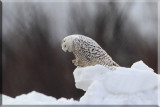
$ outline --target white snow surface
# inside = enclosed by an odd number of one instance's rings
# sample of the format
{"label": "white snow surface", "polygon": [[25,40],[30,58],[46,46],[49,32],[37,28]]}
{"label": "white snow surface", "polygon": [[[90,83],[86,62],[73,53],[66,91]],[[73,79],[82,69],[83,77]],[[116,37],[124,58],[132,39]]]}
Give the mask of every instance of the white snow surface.
{"label": "white snow surface", "polygon": [[146,64],[143,63],[143,61],[138,61],[131,66],[131,68],[120,67],[116,67],[116,70],[109,70],[108,67],[105,67],[101,65],[90,66],[81,68],[82,67],[78,67],[74,70],[73,75],[74,75],[76,88],[82,89],[82,90],[86,91],[84,95],[81,97],[79,101],[74,100],[73,98],[69,99],[63,98],[57,99],[53,97],[49,96],[33,91],[27,94],[25,94],[15,97],[17,98],[12,98],[8,96],[4,95],[2,95],[3,101],[3,105],[35,105],[33,104],[40,105],[61,105],[65,104],[72,105],[77,105],[81,104],[90,105],[94,104],[105,105],[128,105],[158,105],[158,101],[160,103],[158,100],[158,95],[160,95],[158,92],[158,86],[160,86],[160,83],[158,83],[158,78],[160,81],[160,76],[155,73],[154,73],[153,69],[149,68]]}

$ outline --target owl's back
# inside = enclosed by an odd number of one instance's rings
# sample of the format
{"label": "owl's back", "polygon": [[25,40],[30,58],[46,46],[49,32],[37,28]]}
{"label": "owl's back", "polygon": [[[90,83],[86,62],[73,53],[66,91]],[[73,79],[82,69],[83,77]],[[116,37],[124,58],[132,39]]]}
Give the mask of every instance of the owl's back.
{"label": "owl's back", "polygon": [[76,58],[77,57],[80,61],[81,59],[81,64],[82,62],[84,66],[92,66],[98,64],[110,66],[119,66],[118,64],[114,62],[110,56],[103,50],[97,42],[90,38],[85,36],[80,35],[79,38],[76,38],[73,43],[74,47],[74,51],[73,52]]}

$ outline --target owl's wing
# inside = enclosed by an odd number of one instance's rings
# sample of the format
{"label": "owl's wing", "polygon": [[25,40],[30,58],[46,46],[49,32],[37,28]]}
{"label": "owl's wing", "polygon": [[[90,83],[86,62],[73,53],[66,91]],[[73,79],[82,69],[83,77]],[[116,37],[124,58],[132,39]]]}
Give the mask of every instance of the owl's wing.
{"label": "owl's wing", "polygon": [[75,47],[81,56],[82,57],[83,57],[88,60],[89,60],[100,57],[101,55],[101,53],[103,50],[95,41],[87,37],[83,38],[85,37],[80,37],[78,40],[78,38],[74,40]]}

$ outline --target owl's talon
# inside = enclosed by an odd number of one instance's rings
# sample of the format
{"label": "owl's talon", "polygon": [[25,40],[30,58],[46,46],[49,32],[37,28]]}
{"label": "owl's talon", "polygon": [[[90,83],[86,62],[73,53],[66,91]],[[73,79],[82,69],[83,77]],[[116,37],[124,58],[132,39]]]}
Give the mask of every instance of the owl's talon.
{"label": "owl's talon", "polygon": [[73,62],[72,63],[76,66],[78,66],[78,63],[76,59],[75,59],[71,61]]}
{"label": "owl's talon", "polygon": [[75,66],[84,67],[83,63],[81,63],[81,62],[76,60],[75,58],[73,61],[72,59],[72,62]]}
{"label": "owl's talon", "polygon": [[75,62],[76,64],[76,59],[72,60],[73,65]]}

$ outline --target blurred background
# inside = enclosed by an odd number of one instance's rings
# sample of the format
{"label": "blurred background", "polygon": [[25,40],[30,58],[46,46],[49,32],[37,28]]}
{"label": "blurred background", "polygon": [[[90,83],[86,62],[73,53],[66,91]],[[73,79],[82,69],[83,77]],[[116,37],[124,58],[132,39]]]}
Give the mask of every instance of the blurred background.
{"label": "blurred background", "polygon": [[76,89],[73,76],[73,72],[76,67],[71,62],[74,57],[72,53],[66,53],[61,50],[61,40],[65,37],[71,34],[81,34],[92,38],[97,41],[106,52],[120,65],[125,67],[129,67],[136,61],[142,60],[157,73],[157,64],[158,22],[158,4],[155,2],[69,2],[4,2],[2,12],[3,21],[2,28],[3,26],[2,55],[2,62],[3,67],[2,72],[3,76],[2,81],[3,85],[2,90],[3,94],[13,97],[22,94],[28,93],[34,90],[41,93],[58,98],[62,97],[78,99],[85,93],[82,90]]}

